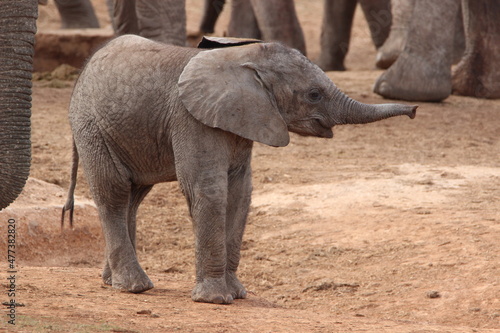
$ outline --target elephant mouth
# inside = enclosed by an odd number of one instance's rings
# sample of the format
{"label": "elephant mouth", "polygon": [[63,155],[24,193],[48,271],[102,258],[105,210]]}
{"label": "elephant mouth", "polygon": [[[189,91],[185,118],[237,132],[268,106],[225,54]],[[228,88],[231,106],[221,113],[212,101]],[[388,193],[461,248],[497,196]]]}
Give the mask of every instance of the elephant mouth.
{"label": "elephant mouth", "polygon": [[312,136],[324,138],[333,138],[333,133],[332,128],[327,125],[319,119],[314,119],[310,120],[306,120],[290,124],[289,127],[289,131],[296,133],[303,136]]}
{"label": "elephant mouth", "polygon": [[317,137],[327,138],[333,138],[333,131],[331,127],[326,127],[322,125],[321,125],[318,131]]}

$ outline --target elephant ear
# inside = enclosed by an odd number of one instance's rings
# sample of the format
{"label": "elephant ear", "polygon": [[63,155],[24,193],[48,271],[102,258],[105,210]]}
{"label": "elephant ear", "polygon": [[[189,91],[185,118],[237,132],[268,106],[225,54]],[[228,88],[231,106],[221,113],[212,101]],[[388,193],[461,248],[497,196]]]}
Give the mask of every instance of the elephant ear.
{"label": "elephant ear", "polygon": [[198,44],[197,48],[204,49],[210,49],[230,47],[258,43],[262,43],[262,41],[257,39],[238,38],[226,37],[213,37],[203,36],[202,40]]}
{"label": "elephant ear", "polygon": [[255,63],[261,55],[261,44],[250,45],[202,51],[190,60],[180,76],[178,84],[180,99],[190,114],[205,125],[227,131],[248,139],[272,146],[286,146],[290,141],[287,126],[278,109],[274,96],[260,77],[258,67]]}

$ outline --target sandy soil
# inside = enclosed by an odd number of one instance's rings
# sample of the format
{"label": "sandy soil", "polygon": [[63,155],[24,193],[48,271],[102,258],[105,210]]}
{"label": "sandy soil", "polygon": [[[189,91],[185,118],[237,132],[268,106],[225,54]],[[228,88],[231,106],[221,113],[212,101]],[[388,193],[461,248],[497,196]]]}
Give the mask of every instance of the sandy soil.
{"label": "sandy soil", "polygon": [[[98,217],[81,170],[79,176],[74,230],[60,227],[60,210],[68,187],[71,158],[71,136],[67,118],[67,108],[74,80],[46,79],[34,82],[32,127],[33,155],[32,178],[18,201],[0,213],[1,253],[7,253],[7,220],[16,220],[16,327],[7,323],[7,310],[3,310],[0,329],[24,332],[432,332],[500,332],[500,120],[500,102],[453,96],[439,104],[420,103],[416,119],[396,118],[368,125],[337,127],[334,140],[299,137],[293,134],[290,146],[278,149],[256,144],[253,157],[254,183],[253,204],[245,237],[239,276],[249,291],[249,298],[228,306],[195,303],[190,300],[190,291],[194,284],[193,236],[185,202],[176,183],[157,185],[139,211],[138,250],[140,261],[155,284],[155,289],[139,295],[123,293],[102,285],[100,277],[103,247]],[[328,73],[336,84],[353,98],[369,103],[388,102],[371,92],[371,86],[381,72],[373,69],[375,53],[363,17],[357,13],[347,73]],[[310,58],[318,56],[319,23],[322,0],[296,0],[297,8],[307,39]],[[40,11],[39,30],[59,27],[53,5]],[[195,30],[200,16],[201,0],[188,0],[188,29]],[[110,28],[102,1],[94,1],[104,28]],[[4,255],[0,268],[8,278],[9,267]],[[218,34],[222,33],[227,19],[227,11],[218,26]],[[2,303],[11,299],[3,292]],[[8,279],[1,283],[8,290]]]}

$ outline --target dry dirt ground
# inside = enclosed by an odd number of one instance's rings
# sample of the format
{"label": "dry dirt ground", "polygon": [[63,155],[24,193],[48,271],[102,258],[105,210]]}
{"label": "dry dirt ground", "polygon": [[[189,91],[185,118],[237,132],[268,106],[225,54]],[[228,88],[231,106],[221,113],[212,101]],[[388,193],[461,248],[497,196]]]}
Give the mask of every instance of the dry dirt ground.
{"label": "dry dirt ground", "polygon": [[[15,204],[0,213],[3,289],[8,290],[7,220],[16,220],[16,326],[7,324],[8,308],[3,309],[0,330],[27,332],[441,332],[500,332],[500,102],[453,96],[438,104],[420,103],[416,119],[396,118],[368,125],[337,127],[333,140],[293,136],[289,147],[278,149],[256,144],[253,157],[254,183],[253,204],[245,237],[239,276],[249,291],[249,298],[227,306],[195,303],[190,300],[190,291],[194,284],[193,237],[185,202],[176,183],[158,185],[144,202],[139,212],[138,255],[156,288],[142,294],[123,293],[102,285],[100,277],[103,243],[98,219],[81,168],[78,180],[74,230],[60,228],[59,216],[68,186],[71,156],[71,137],[67,117],[67,108],[74,80],[46,79],[34,82],[32,127],[33,161],[31,177],[23,194]],[[363,17],[357,13],[347,73],[328,73],[339,87],[354,98],[369,103],[387,102],[371,92],[371,86],[381,72],[373,69],[374,52]],[[322,0],[296,0],[297,8],[307,39],[310,58],[317,57]],[[52,5],[40,11],[39,30],[58,28],[58,19]],[[188,5],[189,29],[194,30],[200,17],[201,0],[189,0]],[[104,27],[109,30],[109,21],[102,1],[94,1]],[[222,33],[227,17],[227,11],[218,26],[218,33]],[[10,300],[5,290],[0,297],[3,303]]]}

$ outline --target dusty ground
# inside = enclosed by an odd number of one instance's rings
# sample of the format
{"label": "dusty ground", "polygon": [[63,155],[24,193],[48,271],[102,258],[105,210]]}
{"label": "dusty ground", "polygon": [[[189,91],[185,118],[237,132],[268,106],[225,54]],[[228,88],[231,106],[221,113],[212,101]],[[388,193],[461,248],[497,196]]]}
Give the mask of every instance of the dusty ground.
{"label": "dusty ground", "polygon": [[[52,80],[35,81],[33,100],[33,156],[32,177],[22,197],[13,205],[0,213],[2,253],[6,253],[6,220],[14,218],[17,226],[16,280],[17,326],[8,325],[4,314],[0,328],[28,332],[379,332],[500,332],[500,120],[500,102],[453,96],[439,104],[420,103],[416,119],[398,118],[368,125],[337,127],[334,140],[304,138],[293,135],[291,144],[286,148],[276,149],[257,144],[254,151],[254,193],[239,274],[250,293],[249,298],[228,306],[192,303],[189,293],[194,283],[193,237],[184,199],[175,183],[158,185],[144,202],[139,213],[138,250],[141,263],[155,284],[156,289],[137,295],[119,292],[102,285],[100,277],[103,244],[98,220],[84,177],[80,171],[74,230],[60,230],[59,216],[69,182],[71,139],[66,113],[73,81]],[[353,98],[370,103],[387,102],[370,91],[379,71],[373,70],[374,50],[363,18],[357,15],[347,73],[328,73],[335,83]],[[297,0],[297,8],[307,37],[310,57],[317,58],[321,0]],[[39,30],[58,28],[58,20],[51,7],[40,10]],[[189,29],[194,30],[200,15],[199,0],[189,0]],[[103,5],[95,1],[104,27],[109,23]],[[227,12],[218,26],[221,33],[227,20]],[[3,258],[1,269],[6,272],[9,264]],[[2,303],[10,298],[3,292]]]}

